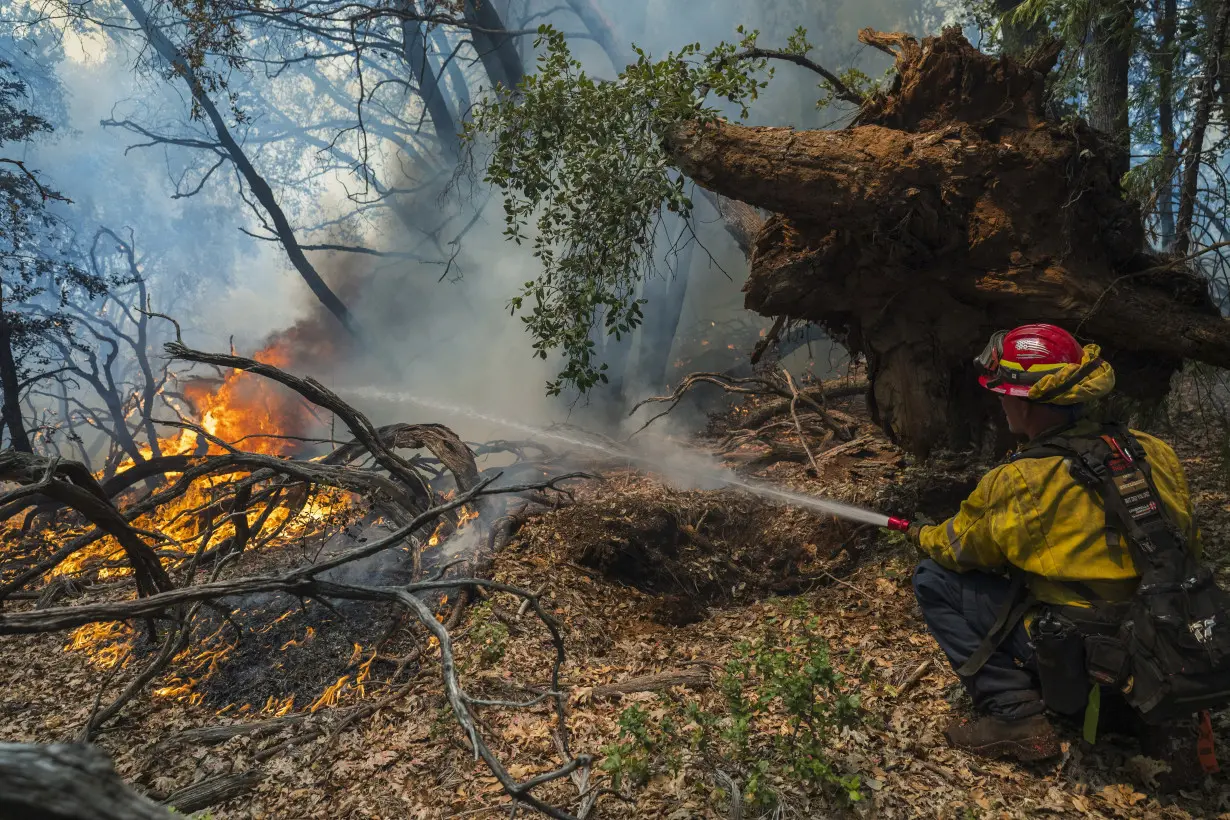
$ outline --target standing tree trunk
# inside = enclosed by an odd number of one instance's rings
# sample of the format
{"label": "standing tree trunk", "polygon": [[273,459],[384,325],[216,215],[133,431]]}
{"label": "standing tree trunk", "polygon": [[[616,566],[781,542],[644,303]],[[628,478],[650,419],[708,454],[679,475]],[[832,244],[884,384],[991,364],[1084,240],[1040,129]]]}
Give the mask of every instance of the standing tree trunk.
{"label": "standing tree trunk", "polygon": [[16,362],[12,348],[12,330],[8,313],[4,308],[4,295],[0,291],[0,386],[3,398],[2,414],[3,426],[7,428],[12,447],[23,452],[32,452],[32,446],[23,423],[20,404],[20,388]]}
{"label": "standing tree trunk", "polygon": [[995,8],[1000,20],[1001,54],[1015,58],[1022,58],[1030,51],[1043,43],[1048,34],[1047,23],[1042,19],[1029,22],[1016,22],[1010,13],[1020,6],[1024,0],[995,0]]}
{"label": "standing tree trunk", "polygon": [[1174,72],[1176,61],[1175,29],[1177,13],[1177,0],[1158,0],[1155,24],[1159,34],[1158,53],[1153,61],[1158,80],[1158,126],[1162,163],[1161,177],[1157,198],[1160,229],[1159,241],[1162,249],[1171,249],[1175,240],[1174,187],[1173,180],[1177,162],[1175,143],[1174,104]]}
{"label": "standing tree trunk", "polygon": [[121,0],[155,51],[187,84],[193,99],[204,113],[224,151],[248,184],[254,197],[267,214],[292,264],[313,293],[330,313],[357,339],[363,339],[363,333],[345,305],[330,288],[307,258],[299,244],[292,227],[267,181],[259,174],[228,128],[224,119],[189,62],[150,17],[140,0]]}
{"label": "standing tree trunk", "polygon": [[[456,159],[459,148],[459,130],[440,86],[439,79],[429,60],[426,35],[426,24],[408,19],[402,19],[401,26],[403,58],[409,67],[419,90],[419,94],[432,121],[432,125],[443,150],[450,159]],[[406,13],[414,12],[414,4],[408,0],[400,0],[399,9]]]}
{"label": "standing tree trunk", "polygon": [[1181,255],[1189,252],[1191,241],[1191,235],[1200,171],[1203,160],[1203,144],[1211,113],[1218,75],[1215,69],[1220,63],[1226,44],[1228,19],[1230,19],[1230,0],[1221,0],[1217,8],[1216,18],[1210,31],[1205,57],[1203,75],[1200,82],[1179,195],[1179,206],[1175,229],[1175,251]]}
{"label": "standing tree trunk", "polygon": [[672,257],[668,246],[664,267],[670,269],[662,276],[646,280],[644,295],[647,301],[645,319],[640,329],[634,368],[625,380],[633,389],[655,395],[662,393],[666,386],[669,361],[687,292],[695,240],[687,235],[687,225],[680,225],[680,236],[672,240],[669,228],[664,231],[663,243],[673,247],[684,244]]}
{"label": "standing tree trunk", "polygon": [[1118,179],[1129,170],[1130,144],[1128,100],[1129,89],[1128,78],[1134,20],[1132,4],[1126,0],[1092,0],[1090,7],[1090,22],[1085,52],[1088,81],[1088,121],[1092,126],[1108,135],[1118,150],[1112,159],[1112,172]]}
{"label": "standing tree trunk", "polygon": [[518,85],[523,75],[523,65],[513,37],[503,33],[506,29],[499,13],[490,0],[465,0],[463,10],[466,21],[472,25],[471,38],[490,80],[511,89]]}

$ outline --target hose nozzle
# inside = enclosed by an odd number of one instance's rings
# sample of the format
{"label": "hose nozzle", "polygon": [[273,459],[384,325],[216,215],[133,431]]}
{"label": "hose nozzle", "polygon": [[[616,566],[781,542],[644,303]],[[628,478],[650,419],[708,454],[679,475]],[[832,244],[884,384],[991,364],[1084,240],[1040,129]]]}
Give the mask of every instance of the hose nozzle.
{"label": "hose nozzle", "polygon": [[891,530],[902,532],[907,532],[910,526],[910,522],[901,518],[889,517],[886,527]]}

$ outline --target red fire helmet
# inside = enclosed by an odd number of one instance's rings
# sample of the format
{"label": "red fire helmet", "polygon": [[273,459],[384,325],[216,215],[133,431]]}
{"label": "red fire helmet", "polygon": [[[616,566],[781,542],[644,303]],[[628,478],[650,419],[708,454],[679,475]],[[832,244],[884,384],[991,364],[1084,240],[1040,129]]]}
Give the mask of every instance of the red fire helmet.
{"label": "red fire helmet", "polygon": [[1019,397],[1028,397],[1031,386],[1048,373],[1082,361],[1083,348],[1071,334],[1059,327],[1047,324],[1028,324],[1007,332],[997,332],[977,360],[988,372],[979,378],[979,384],[994,392]]}

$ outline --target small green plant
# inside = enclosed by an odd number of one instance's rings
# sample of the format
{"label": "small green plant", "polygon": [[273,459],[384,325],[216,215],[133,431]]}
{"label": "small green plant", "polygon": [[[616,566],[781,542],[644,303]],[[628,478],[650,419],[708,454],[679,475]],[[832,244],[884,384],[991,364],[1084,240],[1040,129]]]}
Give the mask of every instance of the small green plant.
{"label": "small green plant", "polygon": [[610,775],[613,789],[622,790],[626,779],[632,786],[643,786],[648,781],[653,769],[658,768],[677,774],[682,764],[679,747],[678,723],[668,715],[652,721],[649,714],[637,705],[632,705],[623,711],[619,719],[620,733],[619,742],[602,748],[603,760],[599,767]]}
{"label": "small green plant", "polygon": [[[757,812],[773,809],[780,799],[774,783],[785,779],[800,788],[835,793],[851,803],[861,799],[859,777],[838,773],[829,760],[826,746],[831,728],[859,721],[858,696],[843,689],[843,678],[832,665],[828,645],[818,633],[818,619],[808,617],[807,601],[798,598],[786,607],[788,623],[803,625],[784,637],[782,623],[772,617],[762,637],[737,644],[735,653],[714,682],[721,706],[710,712],[696,700],[680,701],[663,698],[663,708],[649,711],[635,704],[621,713],[619,741],[604,748],[601,768],[611,775],[613,789],[644,785],[656,771],[678,773],[687,761],[740,775],[743,801]],[[866,667],[854,658],[850,661],[859,669]]]}
{"label": "small green plant", "polygon": [[494,618],[489,603],[485,603],[475,608],[473,616],[475,625],[471,634],[478,651],[480,660],[487,665],[492,665],[502,660],[506,653],[509,633],[507,626]]}

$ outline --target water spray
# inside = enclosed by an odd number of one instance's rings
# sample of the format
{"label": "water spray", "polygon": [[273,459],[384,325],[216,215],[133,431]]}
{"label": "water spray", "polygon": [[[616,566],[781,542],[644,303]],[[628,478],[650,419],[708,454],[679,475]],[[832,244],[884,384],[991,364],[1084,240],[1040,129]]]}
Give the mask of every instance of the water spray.
{"label": "water spray", "polygon": [[567,432],[536,427],[510,419],[491,415],[469,407],[422,397],[408,393],[368,387],[346,389],[349,394],[371,399],[411,403],[484,422],[507,429],[517,430],[532,438],[550,439],[618,458],[628,459],[667,473],[682,471],[692,478],[710,479],[719,486],[737,487],[764,498],[776,500],[840,518],[895,531],[907,532],[910,522],[836,500],[784,490],[767,483],[740,478],[727,468],[695,459],[690,464],[682,465],[660,455],[631,452]]}

